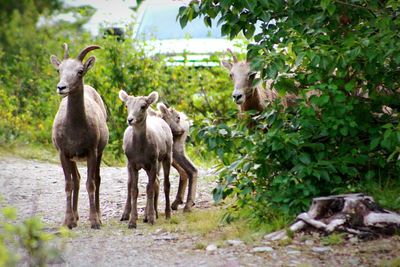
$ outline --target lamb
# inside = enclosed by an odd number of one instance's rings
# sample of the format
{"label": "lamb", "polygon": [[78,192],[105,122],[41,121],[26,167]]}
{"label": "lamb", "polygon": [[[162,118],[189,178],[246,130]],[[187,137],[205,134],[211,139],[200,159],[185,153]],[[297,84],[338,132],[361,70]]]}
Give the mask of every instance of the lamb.
{"label": "lamb", "polygon": [[123,148],[128,160],[128,196],[124,211],[121,220],[128,220],[130,216],[128,228],[136,228],[136,222],[138,217],[137,210],[138,184],[138,171],[143,168],[147,173],[149,181],[147,187],[147,201],[144,221],[154,225],[157,207],[158,191],[158,176],[161,164],[163,165],[164,179],[164,189],[166,202],[165,213],[166,218],[169,219],[171,215],[171,210],[169,197],[170,185],[169,176],[172,159],[172,149],[173,141],[171,129],[165,121],[158,117],[149,115],[147,111],[150,105],[158,100],[158,92],[153,92],[146,96],[140,96],[138,97],[130,96],[122,89],[119,93],[119,98],[125,103],[128,113],[127,120],[128,126],[124,133],[123,144]]}
{"label": "lamb", "polygon": [[185,143],[189,130],[190,125],[186,115],[171,108],[167,108],[164,104],[160,103],[156,106],[161,113],[163,118],[171,128],[173,136],[173,161],[172,165],[178,172],[180,176],[179,185],[177,195],[175,200],[170,207],[174,210],[177,210],[179,204],[183,204],[183,200],[187,184],[189,179],[189,182],[187,200],[184,209],[185,212],[189,212],[195,204],[198,170],[186,155],[185,152]]}
{"label": "lamb", "polygon": [[[60,81],[57,85],[57,93],[63,98],[61,102],[53,123],[52,132],[52,140],[54,145],[58,151],[65,178],[66,206],[64,225],[71,229],[76,226],[79,219],[77,208],[80,184],[80,175],[77,168],[76,161],[87,160],[87,176],[86,187],[89,197],[90,211],[89,220],[93,229],[99,229],[101,224],[101,218],[99,198],[100,182],[100,165],[103,151],[108,141],[109,134],[106,122],[107,118],[106,110],[103,102],[100,96],[93,87],[83,84],[83,77],[91,67],[92,68],[95,62],[95,57],[91,56],[83,64],[83,60],[87,53],[100,47],[96,45],[92,45],[85,48],[80,52],[76,59],[69,58],[68,46],[64,43],[64,57],[62,61],[58,60],[56,56],[52,55],[50,59],[52,63],[59,73],[60,77]],[[73,197],[73,201],[71,205],[71,197]]]}

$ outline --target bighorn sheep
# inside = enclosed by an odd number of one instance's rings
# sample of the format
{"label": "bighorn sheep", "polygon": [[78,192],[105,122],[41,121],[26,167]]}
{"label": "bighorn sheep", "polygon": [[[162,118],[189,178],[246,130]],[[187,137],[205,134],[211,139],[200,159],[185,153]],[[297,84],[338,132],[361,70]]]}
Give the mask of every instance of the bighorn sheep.
{"label": "bighorn sheep", "polygon": [[174,210],[177,210],[179,204],[183,204],[183,201],[186,187],[189,179],[189,182],[187,200],[183,211],[190,211],[192,206],[194,206],[196,193],[198,170],[186,155],[185,152],[185,144],[189,129],[190,124],[185,114],[179,112],[172,108],[167,108],[164,104],[160,103],[156,106],[161,113],[163,118],[171,128],[173,136],[173,161],[172,165],[178,172],[180,176],[179,185],[177,195],[175,200],[170,207]]}
{"label": "bighorn sheep", "polygon": [[[77,222],[79,218],[77,209],[80,183],[80,175],[76,165],[76,161],[83,160],[87,160],[87,178],[86,187],[89,196],[90,210],[89,220],[93,229],[99,229],[101,224],[101,219],[99,198],[100,182],[100,165],[103,151],[108,141],[109,134],[106,122],[107,116],[104,104],[100,96],[93,87],[83,84],[83,77],[87,72],[95,64],[95,57],[91,56],[83,64],[83,60],[87,53],[101,47],[94,45],[88,46],[81,51],[76,59],[69,58],[68,48],[67,44],[64,44],[64,58],[61,62],[56,56],[52,55],[50,59],[52,63],[58,71],[61,79],[57,85],[57,93],[63,97],[53,123],[52,134],[52,140],[54,145],[59,152],[60,159],[65,177],[66,205],[66,210],[64,224],[70,229],[77,226]],[[73,194],[73,202],[71,206],[71,197]]]}
{"label": "bighorn sheep", "polygon": [[[248,61],[239,61],[230,49],[227,50],[232,54],[233,62],[221,60],[221,64],[230,71],[230,76],[234,83],[234,90],[232,94],[233,99],[238,106],[241,112],[252,110],[263,111],[267,103],[270,103],[279,97],[276,90],[271,87],[273,83],[271,80],[267,81],[267,88],[263,88],[262,83],[258,83],[256,87],[253,86],[253,82],[256,76],[256,72],[251,71],[250,64]],[[288,94],[281,99],[283,106],[287,107],[290,103],[296,99],[296,95]]]}
{"label": "bighorn sheep", "polygon": [[128,113],[127,120],[128,126],[124,133],[123,146],[124,151],[128,159],[128,194],[129,194],[121,220],[129,220],[128,228],[136,228],[136,222],[138,217],[137,210],[138,184],[138,172],[142,167],[147,173],[149,181],[147,187],[147,201],[144,221],[154,225],[157,206],[158,190],[158,176],[161,164],[163,165],[164,179],[164,189],[166,202],[165,213],[167,220],[171,215],[171,210],[169,197],[170,185],[169,176],[172,159],[172,149],[173,141],[171,129],[165,121],[158,117],[149,115],[147,110],[151,104],[157,101],[158,97],[158,92],[153,92],[147,96],[138,96],[140,97],[129,96],[125,91],[121,90],[118,97],[125,103]]}

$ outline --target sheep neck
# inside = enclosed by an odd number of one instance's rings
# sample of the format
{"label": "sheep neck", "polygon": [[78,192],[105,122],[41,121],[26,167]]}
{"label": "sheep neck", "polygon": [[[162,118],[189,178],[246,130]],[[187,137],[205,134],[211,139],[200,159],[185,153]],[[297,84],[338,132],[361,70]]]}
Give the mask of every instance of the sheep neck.
{"label": "sheep neck", "polygon": [[85,110],[84,93],[84,89],[83,84],[78,86],[81,88],[78,88],[74,89],[75,93],[68,95],[67,114],[67,118],[70,124],[74,126],[86,126],[87,124],[87,120]]}
{"label": "sheep neck", "polygon": [[258,86],[255,88],[251,88],[249,91],[251,92],[246,95],[246,99],[244,103],[243,103],[241,107],[242,111],[255,110],[259,111],[263,111],[264,107],[264,100],[259,87]]}
{"label": "sheep neck", "polygon": [[132,136],[132,138],[138,150],[141,151],[147,147],[146,145],[148,140],[147,139],[147,128],[146,119],[141,123],[132,125],[133,129],[134,129],[134,133]]}

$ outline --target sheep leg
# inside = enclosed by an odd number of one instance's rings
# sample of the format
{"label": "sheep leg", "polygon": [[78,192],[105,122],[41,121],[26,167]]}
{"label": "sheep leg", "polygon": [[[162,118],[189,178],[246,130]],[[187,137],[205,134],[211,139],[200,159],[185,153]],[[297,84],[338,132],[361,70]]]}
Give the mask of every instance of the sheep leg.
{"label": "sheep leg", "polygon": [[[130,220],[128,226],[129,229],[136,228],[137,226],[137,220],[138,216],[137,209],[138,187],[138,170],[132,166],[128,163],[128,194],[131,196],[127,198],[131,200],[131,203],[129,204],[130,214]],[[127,212],[128,201],[124,212],[124,215],[126,211]],[[129,214],[127,216],[129,219]]]}
{"label": "sheep leg", "polygon": [[154,202],[154,207],[156,218],[157,220],[158,218],[158,205],[159,191],[160,183],[158,178],[157,178],[155,183],[155,187]]}
{"label": "sheep leg", "polygon": [[184,212],[190,212],[193,205],[194,207],[195,203],[195,200],[197,184],[197,179],[198,173],[197,169],[189,159],[184,155],[178,154],[177,156],[176,154],[176,159],[180,166],[184,169],[188,176],[189,183],[187,199],[184,209]]}
{"label": "sheep leg", "polygon": [[78,221],[79,219],[79,215],[77,210],[78,206],[78,202],[80,186],[80,178],[81,178],[75,162],[71,161],[72,171],[73,183],[74,187],[73,192],[73,209],[75,220]]}
{"label": "sheep leg", "polygon": [[124,210],[122,216],[120,220],[121,221],[129,220],[130,215],[131,211],[131,196],[132,178],[129,162],[127,166],[128,173],[127,192],[127,197]]}
{"label": "sheep leg", "polygon": [[101,181],[100,172],[100,167],[101,163],[102,153],[99,153],[98,157],[97,158],[96,170],[95,183],[96,187],[95,188],[95,194],[96,212],[97,212],[100,223],[100,224],[102,223],[101,221],[100,202],[100,185]]}
{"label": "sheep leg", "polygon": [[[157,176],[155,184],[154,193],[154,206],[156,217],[157,219],[158,217],[158,209],[157,211],[158,205],[159,187],[159,180],[158,178],[160,174],[161,164],[158,164],[157,167]],[[148,205],[148,201],[146,201],[146,204],[144,217],[143,222],[146,223],[148,222],[148,212],[149,208]]]}
{"label": "sheep leg", "polygon": [[66,210],[65,214],[64,225],[65,225],[70,229],[77,226],[77,223],[75,219],[72,207],[72,199],[73,183],[74,183],[71,176],[72,176],[72,166],[71,161],[64,156],[65,155],[60,154],[60,159],[64,174],[65,178],[65,182],[66,202]]}
{"label": "sheep leg", "polygon": [[147,198],[146,211],[145,220],[149,223],[153,225],[155,221],[154,200],[154,194],[155,184],[157,177],[158,164],[155,165],[157,166],[152,166],[151,170],[146,170],[149,180],[146,190],[147,192]]}
{"label": "sheep leg", "polygon": [[172,210],[177,210],[179,205],[182,204],[183,204],[183,200],[187,184],[188,178],[186,171],[174,160],[173,161],[172,166],[178,171],[179,175],[179,184],[177,193],[175,201],[173,202],[171,206]]}
{"label": "sheep leg", "polygon": [[164,190],[166,203],[165,206],[165,215],[168,220],[171,216],[171,208],[169,194],[170,196],[170,183],[169,176],[171,164],[171,157],[167,157],[162,163],[163,164],[164,178]]}
{"label": "sheep leg", "polygon": [[97,154],[94,150],[93,152],[89,153],[87,161],[87,169],[88,167],[87,176],[86,187],[88,194],[89,198],[90,212],[89,219],[91,223],[91,228],[94,229],[100,229],[100,222],[97,211],[95,196],[96,184],[95,185],[96,175],[97,158],[96,155]]}

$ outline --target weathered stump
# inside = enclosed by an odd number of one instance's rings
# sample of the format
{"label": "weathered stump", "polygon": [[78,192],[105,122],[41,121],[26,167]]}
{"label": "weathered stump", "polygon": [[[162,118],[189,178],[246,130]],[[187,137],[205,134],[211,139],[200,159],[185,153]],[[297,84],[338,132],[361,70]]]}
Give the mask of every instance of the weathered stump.
{"label": "weathered stump", "polygon": [[[367,196],[361,193],[357,193],[314,198],[311,206],[308,212],[301,213],[297,217],[296,222],[289,227],[289,231],[294,232],[309,229],[316,229],[323,232],[328,233],[335,231],[347,232],[358,236],[364,238],[382,235],[391,235],[400,230],[400,214],[383,209],[375,202],[371,196]],[[282,230],[266,235],[265,238],[271,240],[278,240],[287,238],[287,230]]]}

